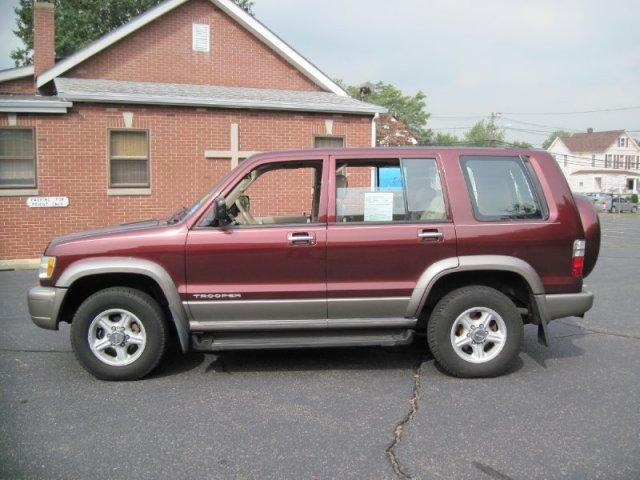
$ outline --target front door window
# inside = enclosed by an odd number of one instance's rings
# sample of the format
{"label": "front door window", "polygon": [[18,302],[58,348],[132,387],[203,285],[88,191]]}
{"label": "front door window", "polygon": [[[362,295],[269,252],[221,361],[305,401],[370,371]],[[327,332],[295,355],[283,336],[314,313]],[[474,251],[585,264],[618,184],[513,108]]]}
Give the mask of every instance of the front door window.
{"label": "front door window", "polygon": [[260,165],[245,176],[226,197],[226,202],[235,224],[240,225],[309,224],[318,222],[320,200],[322,169],[322,161],[291,162]]}

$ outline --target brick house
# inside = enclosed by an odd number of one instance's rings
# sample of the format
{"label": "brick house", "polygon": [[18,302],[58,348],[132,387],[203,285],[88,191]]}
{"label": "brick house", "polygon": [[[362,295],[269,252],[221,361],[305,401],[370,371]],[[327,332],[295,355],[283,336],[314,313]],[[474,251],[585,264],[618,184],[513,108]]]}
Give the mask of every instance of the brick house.
{"label": "brick house", "polygon": [[342,88],[253,17],[228,0],[167,0],[74,54],[56,62],[54,50],[54,13],[52,4],[37,1],[34,10],[34,63],[30,66],[0,71],[0,260],[39,257],[50,238],[73,231],[148,218],[162,218],[206,192],[235,165],[254,152],[329,146],[363,147],[375,144],[375,118],[384,109],[350,98]]}

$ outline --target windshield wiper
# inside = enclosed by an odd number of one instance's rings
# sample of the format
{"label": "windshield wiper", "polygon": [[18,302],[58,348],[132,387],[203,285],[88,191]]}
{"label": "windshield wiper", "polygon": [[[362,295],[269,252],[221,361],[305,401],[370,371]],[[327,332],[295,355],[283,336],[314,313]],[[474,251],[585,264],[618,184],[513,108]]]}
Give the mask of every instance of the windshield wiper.
{"label": "windshield wiper", "polygon": [[178,211],[172,215],[167,219],[167,223],[170,224],[176,223],[187,213],[188,209],[188,207],[184,206]]}

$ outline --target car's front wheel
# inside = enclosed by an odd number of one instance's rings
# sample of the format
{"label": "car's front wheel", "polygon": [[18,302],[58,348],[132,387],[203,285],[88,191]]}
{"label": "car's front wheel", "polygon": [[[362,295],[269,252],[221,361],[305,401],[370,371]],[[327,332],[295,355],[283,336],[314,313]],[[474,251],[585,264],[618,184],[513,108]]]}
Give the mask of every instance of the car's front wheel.
{"label": "car's front wheel", "polygon": [[73,318],[71,328],[71,343],[76,356],[84,368],[98,378],[105,380],[134,380],[144,377],[155,368],[163,356],[167,342],[167,328],[162,310],[156,301],[144,292],[135,289],[123,287],[114,287],[99,291],[90,296],[80,305]]}
{"label": "car's front wheel", "polygon": [[507,370],[519,352],[523,334],[523,324],[520,313],[510,298],[496,289],[484,286],[467,286],[455,290],[444,296],[436,305],[429,319],[427,336],[430,349],[439,365],[453,375],[461,377],[488,377],[500,375]]}

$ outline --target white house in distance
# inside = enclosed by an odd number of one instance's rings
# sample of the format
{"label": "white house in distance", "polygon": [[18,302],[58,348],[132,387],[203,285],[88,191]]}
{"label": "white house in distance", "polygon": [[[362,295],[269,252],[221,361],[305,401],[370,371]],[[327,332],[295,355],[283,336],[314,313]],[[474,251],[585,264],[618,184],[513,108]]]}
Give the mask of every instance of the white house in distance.
{"label": "white house in distance", "polygon": [[571,188],[574,192],[585,193],[593,192],[602,193],[625,194],[639,193],[640,187],[640,148],[637,142],[624,130],[596,132],[589,128],[586,133],[577,133],[564,137],[558,137],[550,146],[548,150],[555,158],[565,175]]}

